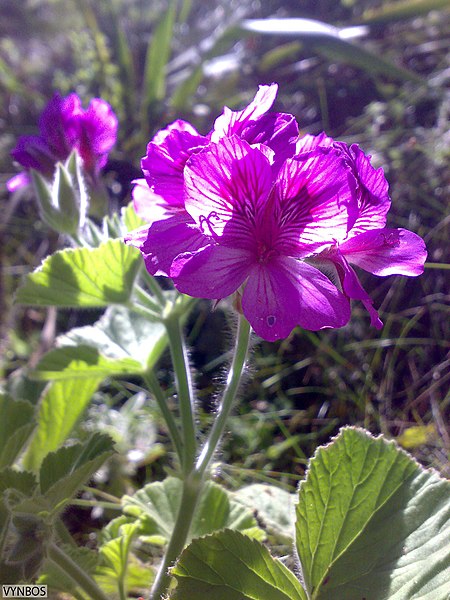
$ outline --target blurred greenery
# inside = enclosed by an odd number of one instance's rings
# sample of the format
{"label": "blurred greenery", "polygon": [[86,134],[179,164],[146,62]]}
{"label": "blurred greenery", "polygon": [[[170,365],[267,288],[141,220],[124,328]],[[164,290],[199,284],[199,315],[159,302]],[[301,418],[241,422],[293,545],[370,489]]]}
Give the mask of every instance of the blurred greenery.
{"label": "blurred greenery", "polygon": [[[256,342],[240,404],[230,422],[230,434],[224,442],[215,475],[233,489],[245,483],[273,481],[290,491],[303,476],[309,456],[344,424],[355,424],[405,441],[405,432],[417,427],[428,433],[410,449],[421,462],[448,474],[449,433],[447,429],[450,396],[447,392],[449,379],[448,246],[447,182],[450,141],[448,130],[449,104],[445,89],[449,81],[448,46],[449,12],[441,1],[397,3],[379,0],[322,0],[298,1],[212,0],[206,4],[195,0],[109,0],[3,0],[0,30],[0,176],[3,183],[16,172],[9,154],[18,135],[36,133],[39,114],[56,88],[64,94],[74,90],[86,101],[99,95],[111,103],[120,120],[119,141],[104,171],[113,210],[129,201],[130,180],[139,175],[139,161],[152,134],[176,118],[185,118],[205,133],[224,106],[241,107],[252,98],[259,84],[277,81],[281,87],[275,108],[295,114],[304,132],[317,133],[324,129],[333,137],[360,144],[387,173],[393,202],[388,223],[394,227],[406,227],[426,238],[430,258],[424,275],[416,279],[361,277],[386,323],[381,333],[371,329],[363,307],[355,305],[351,323],[341,331],[297,332],[279,343]],[[3,376],[13,374],[8,385],[12,394],[27,387],[27,367],[35,365],[57,336],[71,327],[93,324],[99,312],[57,314],[53,309],[17,308],[13,300],[20,278],[63,243],[39,219],[30,191],[23,190],[9,197],[2,191],[3,221],[0,225],[0,315],[0,368]],[[139,381],[105,383],[77,434],[82,438],[90,429],[110,427],[119,417],[128,423],[115,429],[127,454],[99,476],[96,485],[112,495],[161,477],[167,466],[167,435],[152,405],[149,410],[156,427],[150,444],[159,450],[140,452],[146,458],[133,461],[133,412],[122,410],[141,389]],[[230,357],[228,326],[233,320],[225,306],[211,312],[210,303],[200,302],[187,325],[204,425],[214,419],[213,395]],[[312,18],[340,28],[366,23],[367,30],[341,53],[320,39],[274,33],[265,35],[243,29],[242,20],[270,18]],[[162,357],[158,374],[169,392],[172,386],[167,358]],[[77,509],[66,513],[72,527],[84,530]],[[358,62],[359,47],[373,60]],[[374,68],[380,58],[391,70]],[[400,71],[414,76],[397,77]]]}

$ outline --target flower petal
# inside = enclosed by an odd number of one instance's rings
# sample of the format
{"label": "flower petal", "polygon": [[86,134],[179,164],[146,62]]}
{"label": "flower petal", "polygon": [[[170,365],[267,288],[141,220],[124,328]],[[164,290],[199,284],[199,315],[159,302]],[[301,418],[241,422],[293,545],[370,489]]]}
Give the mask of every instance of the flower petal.
{"label": "flower petal", "polygon": [[282,113],[270,113],[257,120],[252,122],[242,130],[239,137],[252,145],[257,144],[262,144],[271,148],[274,152],[273,171],[277,173],[285,160],[293,156],[296,152],[296,143],[298,136],[298,125],[293,115]]}
{"label": "flower petal", "polygon": [[326,135],[324,131],[318,135],[306,134],[297,140],[296,149],[296,154],[300,154],[306,152],[317,149],[319,147],[329,147],[334,144],[334,140]]}
{"label": "flower petal", "polygon": [[328,327],[340,327],[346,324],[350,316],[350,309],[348,300],[320,271],[309,265],[289,257],[281,257],[267,264],[255,264],[250,275],[243,294],[242,303],[243,311],[256,333],[268,341],[273,341],[287,337],[296,325],[311,330],[317,330]]}
{"label": "flower petal", "polygon": [[248,275],[252,262],[252,256],[244,250],[222,246],[209,245],[195,253],[188,253],[178,256],[171,266],[170,274],[178,291],[194,297],[214,299],[220,299],[228,296],[236,291],[242,284]]}
{"label": "flower petal", "polygon": [[6,183],[6,187],[9,192],[12,193],[20,189],[25,187],[31,183],[30,175],[26,172],[22,172],[15,175],[9,179]]}
{"label": "flower petal", "polygon": [[39,136],[20,136],[15,147],[11,152],[11,156],[22,166],[27,169],[34,169],[46,176],[50,177],[53,175],[56,161],[56,158],[51,151],[44,139]]}
{"label": "flower petal", "polygon": [[344,293],[350,298],[356,300],[360,300],[369,313],[371,320],[371,325],[379,329],[383,328],[383,324],[379,317],[377,310],[373,306],[373,302],[372,300],[361,284],[358,277],[345,258],[339,251],[332,253],[334,265],[339,265],[342,276],[342,284]]}
{"label": "flower petal", "polygon": [[240,135],[243,129],[269,111],[275,100],[278,89],[278,85],[274,83],[267,86],[261,84],[252,102],[244,109],[240,111],[231,111],[229,108],[225,107],[222,115],[217,118],[215,122],[211,137],[211,142],[218,142],[220,138],[236,135]]}
{"label": "flower petal", "polygon": [[124,241],[140,250],[143,256],[147,270],[153,275],[161,275],[168,276],[173,261],[181,253],[195,251],[204,246],[209,241],[197,229],[186,213],[181,213],[168,219],[156,222],[150,226],[139,229],[126,235]]}
{"label": "flower petal", "polygon": [[78,118],[80,126],[79,136],[76,142],[75,146],[83,160],[84,169],[94,175],[106,164],[108,154],[114,145],[117,138],[118,120],[110,105],[102,99],[94,98],[91,101],[87,109]]}
{"label": "flower petal", "polygon": [[162,201],[171,206],[184,207],[183,192],[183,172],[186,162],[193,153],[208,144],[209,140],[205,137],[200,135],[188,122],[177,120],[165,129],[158,132],[147,147],[147,153],[141,162],[143,172],[151,191],[155,194],[161,196]]}
{"label": "flower petal", "polygon": [[79,136],[80,128],[78,120],[83,111],[79,97],[73,93],[64,98],[59,93],[55,93],[53,97],[46,106],[40,117],[39,124],[41,135],[49,148],[54,155],[56,160],[65,160],[68,156],[73,148],[76,141]]}
{"label": "flower petal", "polygon": [[398,274],[398,275],[415,276],[420,275],[424,270],[423,266],[427,256],[425,244],[419,236],[405,229],[389,229],[383,228],[364,232],[348,240],[340,245],[340,251],[345,256],[349,263],[357,265],[363,269],[376,275],[383,276]]}
{"label": "flower petal", "polygon": [[264,152],[233,136],[211,145],[201,152],[191,157],[185,168],[185,208],[207,235],[222,236],[227,224],[227,236],[234,237],[236,245],[247,248],[251,243],[257,212],[266,200],[272,186],[272,174],[269,161]]}
{"label": "flower petal", "polygon": [[281,229],[279,248],[283,253],[295,255],[295,245],[321,242],[325,245],[336,239],[345,238],[350,223],[354,221],[354,214],[357,209],[355,202],[355,181],[345,162],[338,152],[331,148],[318,148],[317,150],[302,154],[286,161],[279,174],[275,190],[276,197],[274,209],[277,213],[276,219]]}
{"label": "flower petal", "polygon": [[149,187],[147,182],[143,177],[132,182],[134,186],[132,190],[133,207],[138,216],[151,224],[156,221],[167,219],[180,210],[180,209],[173,210],[171,206],[166,204],[160,196],[152,192]]}
{"label": "flower petal", "polygon": [[349,149],[344,143],[336,143],[336,146],[342,147],[344,152],[348,157],[358,183],[359,205],[359,213],[349,235],[353,237],[359,233],[372,229],[385,227],[386,222],[386,216],[391,204],[389,193],[389,186],[382,168],[375,169],[371,164],[370,159],[372,157],[366,155],[357,144],[352,144]]}

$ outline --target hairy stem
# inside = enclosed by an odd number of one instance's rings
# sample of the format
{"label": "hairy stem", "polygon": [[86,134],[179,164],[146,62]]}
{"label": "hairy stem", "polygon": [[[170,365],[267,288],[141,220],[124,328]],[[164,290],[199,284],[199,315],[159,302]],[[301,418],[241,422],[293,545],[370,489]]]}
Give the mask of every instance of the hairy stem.
{"label": "hairy stem", "polygon": [[198,474],[203,476],[215,452],[223,434],[227,420],[231,411],[241,378],[248,352],[250,336],[250,326],[244,316],[240,314],[239,319],[236,343],[234,355],[227,379],[227,383],[222,398],[219,409],[210,432],[197,461],[195,469]]}
{"label": "hairy stem", "polygon": [[183,437],[182,460],[182,469],[186,478],[191,472],[197,450],[196,431],[194,416],[194,392],[185,343],[181,327],[180,318],[176,315],[171,314],[167,317],[164,322],[168,336],[171,355],[174,370],[179,403]]}
{"label": "hairy stem", "polygon": [[[223,434],[239,385],[247,357],[250,337],[250,326],[244,317],[240,315],[234,356],[218,413],[205,444],[196,463],[190,463],[190,471],[184,471],[184,476],[182,497],[175,524],[166,553],[161,564],[150,594],[150,600],[161,600],[168,589],[170,584],[169,568],[172,566],[183,550],[186,544],[198,501],[201,494],[208,466],[215,452]],[[172,331],[171,347],[173,347],[176,338]],[[180,395],[180,409],[184,400],[178,387]],[[180,374],[176,376],[178,383]]]}
{"label": "hairy stem", "polygon": [[202,490],[203,482],[201,478],[191,473],[183,482],[183,488],[181,502],[172,534],[165,554],[152,587],[150,594],[150,600],[161,600],[169,587],[170,581],[169,568],[172,566],[183,550],[187,540],[198,501]]}
{"label": "hairy stem", "polygon": [[156,401],[166,423],[171,440],[176,450],[181,465],[183,461],[183,443],[173,415],[170,410],[167,404],[167,399],[160,386],[154,372],[150,370],[143,375],[144,380],[149,390],[153,395]]}

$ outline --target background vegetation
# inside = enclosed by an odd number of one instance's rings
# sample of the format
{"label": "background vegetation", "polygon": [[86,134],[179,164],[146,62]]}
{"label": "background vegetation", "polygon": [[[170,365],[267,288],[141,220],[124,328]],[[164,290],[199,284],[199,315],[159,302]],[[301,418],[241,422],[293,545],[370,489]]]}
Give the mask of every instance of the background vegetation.
{"label": "background vegetation", "polygon": [[[278,81],[280,88],[276,109],[294,113],[305,132],[317,133],[324,129],[334,137],[359,144],[384,168],[391,187],[390,226],[409,228],[425,238],[429,253],[425,274],[418,279],[363,277],[386,326],[381,332],[371,329],[362,306],[355,306],[351,323],[342,330],[316,333],[298,330],[281,343],[256,343],[245,387],[218,465],[217,476],[233,489],[245,482],[269,480],[292,490],[304,473],[307,458],[344,424],[356,424],[397,439],[423,463],[447,474],[450,437],[446,428],[449,406],[448,255],[447,175],[450,141],[448,130],[449,104],[445,89],[449,79],[448,49],[449,13],[443,1],[385,2],[374,0],[319,0],[302,2],[213,0],[209,2],[154,0],[116,0],[97,2],[90,0],[3,0],[0,47],[0,175],[3,184],[15,171],[9,155],[18,135],[36,133],[38,116],[56,88],[64,94],[75,90],[86,102],[95,95],[109,100],[120,119],[119,141],[104,172],[111,193],[111,210],[129,202],[130,181],[139,174],[139,161],[152,134],[177,117],[188,119],[205,133],[224,106],[240,107],[252,98],[259,84]],[[27,373],[60,332],[95,321],[99,314],[14,307],[14,292],[22,275],[31,271],[62,242],[39,219],[30,189],[10,196],[2,192],[3,214],[1,229],[1,369],[10,393],[26,395],[37,403],[42,388],[27,379]],[[171,450],[154,405],[145,401],[137,382],[113,380],[102,386],[74,436],[82,438],[91,430],[109,431],[118,443],[122,453],[98,477],[95,485],[113,498],[161,476],[170,464]],[[228,359],[229,335],[225,332],[229,317],[225,306],[211,312],[210,303],[200,302],[187,325],[205,424],[214,416],[210,396]],[[72,531],[89,544],[91,527],[110,518],[87,490],[65,517]],[[249,30],[243,19],[312,18],[338,27],[326,34],[312,34],[309,25],[297,23],[297,31],[262,34]],[[341,30],[358,25],[365,25],[358,38],[347,39]],[[172,382],[163,357],[158,374],[170,388]]]}

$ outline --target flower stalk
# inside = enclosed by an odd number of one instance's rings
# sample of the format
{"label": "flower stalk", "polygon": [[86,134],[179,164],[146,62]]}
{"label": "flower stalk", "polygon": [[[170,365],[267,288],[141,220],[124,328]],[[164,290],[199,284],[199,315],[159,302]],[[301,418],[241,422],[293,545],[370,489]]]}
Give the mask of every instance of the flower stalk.
{"label": "flower stalk", "polygon": [[[215,452],[221,440],[241,379],[248,353],[251,328],[244,316],[240,314],[239,319],[235,350],[226,385],[220,404],[217,416],[199,456],[195,462],[191,462],[191,449],[183,446],[184,457],[182,464],[184,468],[183,488],[181,502],[173,532],[150,594],[150,600],[160,600],[167,591],[170,583],[169,570],[185,547],[206,476],[208,467]],[[192,396],[192,386],[187,384],[190,380],[188,374],[186,353],[179,323],[170,321],[169,338],[177,381],[177,386],[181,383],[184,388],[182,392],[178,386],[182,420],[186,417],[188,427],[183,429],[186,440],[186,429],[191,434],[190,425],[193,405]],[[188,407],[182,405],[189,401]],[[179,362],[175,367],[175,359]]]}
{"label": "flower stalk", "polygon": [[227,384],[223,394],[218,413],[197,461],[195,469],[198,474],[203,476],[207,469],[221,439],[239,386],[248,353],[251,329],[249,324],[245,317],[240,314],[239,318],[235,351],[227,380]]}
{"label": "flower stalk", "polygon": [[189,475],[192,470],[197,450],[196,429],[194,417],[194,391],[186,347],[182,332],[180,319],[178,315],[171,313],[164,321],[169,341],[171,356],[175,374],[176,385],[178,394],[182,427],[182,439],[183,443],[182,458],[182,470],[185,477]]}

